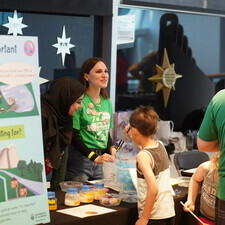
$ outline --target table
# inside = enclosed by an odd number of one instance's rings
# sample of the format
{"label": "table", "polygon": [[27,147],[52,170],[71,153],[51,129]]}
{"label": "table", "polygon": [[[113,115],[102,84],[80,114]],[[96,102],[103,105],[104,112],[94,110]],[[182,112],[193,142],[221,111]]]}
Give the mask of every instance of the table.
{"label": "table", "polygon": [[[120,206],[110,207],[118,211],[101,215],[82,218],[71,216],[61,213],[55,211],[51,211],[50,214],[51,222],[46,225],[106,225],[104,224],[111,225],[134,225],[138,217],[137,211],[137,207],[136,203],[131,203],[121,202]],[[180,203],[180,201],[185,202],[187,197],[188,189],[185,187],[181,187],[177,185],[174,185],[173,188],[181,193],[177,194],[179,195],[174,196],[176,216],[175,225],[193,225],[197,224],[197,220],[189,213],[183,211],[183,207]],[[58,200],[58,209],[70,208],[64,205],[64,199],[65,193],[61,191],[56,191],[56,196]],[[91,204],[93,204],[101,206],[98,200]],[[199,208],[199,195],[198,199],[196,208]],[[85,204],[80,204],[83,205]]]}
{"label": "table", "polygon": [[197,169],[198,168],[191,168],[193,169],[182,170],[182,174],[183,176],[187,176],[191,177],[195,172]]}
{"label": "table", "polygon": [[[137,219],[138,215],[137,214],[137,210],[136,203],[132,203],[120,202],[122,203],[118,206],[110,207],[107,208],[111,208],[117,210],[116,212],[113,212],[101,215],[82,218],[71,216],[61,213],[59,213],[55,211],[51,211],[50,214],[51,222],[46,224],[51,225],[107,225],[133,225]],[[58,200],[58,209],[70,208],[64,205],[64,199],[65,193],[60,190],[61,191],[56,191],[56,196]],[[91,204],[102,206],[99,202],[100,201],[95,201]],[[80,205],[84,205],[86,204],[82,204]]]}

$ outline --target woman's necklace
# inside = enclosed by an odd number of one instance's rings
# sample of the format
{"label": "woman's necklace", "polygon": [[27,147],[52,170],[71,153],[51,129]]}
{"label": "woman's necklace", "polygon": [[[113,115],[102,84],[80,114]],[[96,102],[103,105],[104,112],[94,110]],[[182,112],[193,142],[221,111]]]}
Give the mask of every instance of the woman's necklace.
{"label": "woman's necklace", "polygon": [[93,103],[96,107],[100,107],[101,105],[101,98],[100,97],[96,99],[91,98],[91,99]]}
{"label": "woman's necklace", "polygon": [[87,114],[91,114],[91,115],[95,116],[99,113],[96,112],[99,111],[100,113],[101,108],[100,110],[101,104],[101,98],[99,98],[97,102],[96,102],[88,95],[90,102],[88,105]]}
{"label": "woman's necklace", "polygon": [[97,107],[100,107],[101,105],[101,96],[99,91],[99,94],[94,93],[96,94],[92,95],[94,94],[90,94],[93,92],[87,92],[87,94],[92,103]]}

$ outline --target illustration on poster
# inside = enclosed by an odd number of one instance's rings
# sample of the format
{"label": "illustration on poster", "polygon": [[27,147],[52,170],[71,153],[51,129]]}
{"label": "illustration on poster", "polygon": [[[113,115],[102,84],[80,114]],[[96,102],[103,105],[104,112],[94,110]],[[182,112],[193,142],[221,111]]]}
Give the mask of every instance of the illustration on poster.
{"label": "illustration on poster", "polygon": [[[19,85],[15,86],[9,85],[3,85],[1,86],[0,87],[0,113],[9,112],[13,111],[18,113],[19,112],[25,112],[33,110],[34,106],[34,100],[32,95],[28,89],[25,85]],[[8,103],[5,105],[3,105],[4,103],[4,101]]]}

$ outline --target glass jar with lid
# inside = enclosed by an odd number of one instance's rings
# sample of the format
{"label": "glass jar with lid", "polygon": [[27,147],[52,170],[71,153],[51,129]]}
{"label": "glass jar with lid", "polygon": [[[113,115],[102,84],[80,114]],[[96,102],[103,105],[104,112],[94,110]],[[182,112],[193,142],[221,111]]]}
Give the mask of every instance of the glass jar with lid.
{"label": "glass jar with lid", "polygon": [[79,192],[80,198],[80,202],[83,203],[89,203],[93,202],[94,198],[94,195],[93,190],[92,190],[90,185],[83,185],[82,184],[81,189]]}
{"label": "glass jar with lid", "polygon": [[55,195],[55,192],[48,192],[48,200],[49,210],[52,211],[57,210],[57,199]]}
{"label": "glass jar with lid", "polygon": [[76,206],[80,205],[80,199],[79,195],[78,190],[77,188],[68,188],[67,190],[67,194],[66,192],[65,197],[64,204],[68,206]]}
{"label": "glass jar with lid", "polygon": [[106,191],[106,190],[103,182],[98,182],[94,184],[94,190],[93,188],[94,196],[94,200],[100,200],[104,195],[105,197]]}

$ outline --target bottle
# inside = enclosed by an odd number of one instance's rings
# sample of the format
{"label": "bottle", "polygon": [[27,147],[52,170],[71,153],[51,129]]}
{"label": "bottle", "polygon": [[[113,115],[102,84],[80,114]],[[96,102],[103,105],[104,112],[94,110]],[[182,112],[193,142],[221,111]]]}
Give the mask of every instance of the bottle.
{"label": "bottle", "polygon": [[48,200],[49,210],[52,211],[56,210],[57,208],[57,198],[55,196],[55,192],[48,192]]}
{"label": "bottle", "polygon": [[191,130],[189,130],[186,136],[186,148],[189,150],[193,150],[194,142],[194,136]]}
{"label": "bottle", "polygon": [[83,203],[89,203],[93,202],[94,198],[94,194],[92,190],[91,189],[90,185],[82,185],[81,188],[80,192],[79,190],[80,202]]}
{"label": "bottle", "polygon": [[94,196],[94,200],[99,200],[104,196],[106,195],[106,190],[104,186],[104,183],[100,182],[98,182],[94,184],[94,190],[93,188]]}
{"label": "bottle", "polygon": [[78,193],[78,189],[76,188],[68,188],[67,190],[67,194],[66,192],[65,197],[64,204],[68,206],[76,206],[80,205],[80,198]]}

